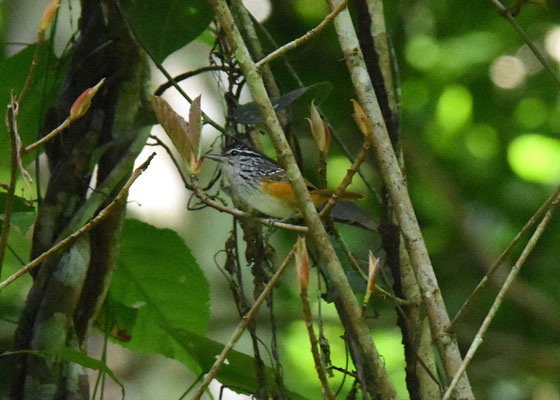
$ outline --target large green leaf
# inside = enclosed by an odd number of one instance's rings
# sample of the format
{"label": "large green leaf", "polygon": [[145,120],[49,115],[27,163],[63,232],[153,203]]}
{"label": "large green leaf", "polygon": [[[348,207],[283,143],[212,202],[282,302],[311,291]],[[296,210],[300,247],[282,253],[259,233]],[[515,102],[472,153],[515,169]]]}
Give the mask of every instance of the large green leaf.
{"label": "large green leaf", "polygon": [[[127,327],[117,328],[126,333],[127,339],[122,345],[133,350],[141,352],[158,353],[183,362],[196,369],[197,364],[183,347],[170,339],[166,328],[184,329],[199,334],[204,334],[209,317],[209,286],[200,268],[180,237],[173,231],[166,229],[158,229],[148,224],[134,220],[126,220],[123,229],[118,267],[114,273],[104,315],[125,324],[133,323],[133,328],[126,332]],[[122,315],[130,310],[114,307],[115,303],[134,309],[137,315]]]}
{"label": "large green leaf", "polygon": [[[204,337],[209,314],[209,288],[202,272],[186,246],[175,232],[165,229],[158,229],[148,224],[134,220],[128,220],[124,223],[118,267],[113,276],[108,296],[97,322],[99,327],[109,333],[113,340],[125,347],[138,352],[157,353],[182,362],[195,374],[208,372],[224,345]],[[255,393],[258,387],[253,358],[237,351],[231,351],[224,366],[220,369],[217,378],[221,383],[239,392]],[[267,367],[267,388],[271,394],[277,394],[279,390],[274,381],[272,371]],[[298,399],[304,398],[295,394],[287,394],[290,398]]]}
{"label": "large green leaf", "polygon": [[168,55],[189,43],[202,33],[209,24],[213,15],[212,9],[206,0],[135,0],[127,8],[127,14],[135,31],[142,41],[151,51],[158,62],[162,62]]}

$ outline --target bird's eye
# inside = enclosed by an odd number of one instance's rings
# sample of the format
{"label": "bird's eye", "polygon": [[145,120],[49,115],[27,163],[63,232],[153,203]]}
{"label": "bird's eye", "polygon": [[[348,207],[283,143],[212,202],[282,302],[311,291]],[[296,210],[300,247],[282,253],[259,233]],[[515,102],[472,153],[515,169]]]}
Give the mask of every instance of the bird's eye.
{"label": "bird's eye", "polygon": [[238,150],[232,150],[230,153],[231,156],[237,156],[239,154]]}

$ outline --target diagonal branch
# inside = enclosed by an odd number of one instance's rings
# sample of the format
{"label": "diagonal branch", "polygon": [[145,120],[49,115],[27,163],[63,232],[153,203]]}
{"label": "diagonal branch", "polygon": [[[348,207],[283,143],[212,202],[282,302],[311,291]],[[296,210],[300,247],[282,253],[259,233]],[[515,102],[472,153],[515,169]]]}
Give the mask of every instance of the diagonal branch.
{"label": "diagonal branch", "polygon": [[153,152],[145,162],[135,169],[126,183],[114,199],[104,209],[99,212],[97,216],[81,228],[58,243],[37,257],[8,278],[4,281],[0,283],[0,291],[24,274],[37,266],[54,254],[58,252],[72,243],[79,237],[88,232],[110,215],[113,210],[118,207],[120,203],[126,199],[129,190],[134,182],[146,169],[155,155]]}
{"label": "diagonal branch", "polygon": [[[432,332],[441,357],[446,374],[450,377],[455,375],[461,363],[461,355],[456,340],[444,329],[449,323],[449,319],[437,281],[408,192],[401,170],[385,125],[377,99],[362,55],[350,15],[347,11],[343,11],[335,20],[335,27],[341,48],[344,54],[354,87],[360,103],[373,129],[373,146],[381,172],[394,208],[394,212],[400,227],[405,243],[427,312]],[[474,399],[468,378],[464,375],[456,393],[457,397],[463,399]],[[341,2],[337,0],[329,0],[330,8],[335,9]]]}
{"label": "diagonal branch", "polygon": [[302,36],[284,45],[268,55],[256,63],[257,68],[261,68],[265,64],[279,57],[290,50],[296,47],[305,43],[317,35],[347,6],[348,0],[343,0],[334,10],[325,17],[321,23],[311,30]]}
{"label": "diagonal branch", "polygon": [[534,248],[537,242],[548,224],[551,220],[554,212],[560,204],[560,193],[557,193],[555,198],[547,212],[538,226],[513,267],[498,294],[487,315],[477,333],[461,365],[450,384],[444,395],[443,400],[450,400],[453,390],[483,341],[484,336],[488,328],[504,299],[507,291],[510,287],[515,279],[521,268]]}
{"label": "diagonal branch", "polygon": [[541,63],[545,69],[553,79],[558,86],[560,86],[560,77],[556,71],[542,53],[533,42],[525,31],[517,21],[511,10],[507,8],[502,4],[500,0],[490,0],[494,5],[499,13],[507,19],[513,27],[518,33],[528,46],[536,57]]}
{"label": "diagonal branch", "polygon": [[242,319],[226,345],[205,377],[202,383],[193,396],[191,400],[198,400],[207,388],[210,383],[214,379],[229,353],[233,348],[245,330],[256,315],[261,305],[268,297],[290,262],[294,252],[295,244],[284,260],[284,261],[270,280],[252,307]]}
{"label": "diagonal branch", "polygon": [[446,330],[451,331],[464,316],[466,312],[476,297],[489,281],[489,280],[496,271],[503,263],[513,247],[514,247],[525,233],[535,224],[542,214],[544,214],[556,197],[557,198],[560,194],[560,188],[559,186],[555,193],[551,195],[535,213],[502,253],[473,291],[463,305],[446,329]]}
{"label": "diagonal branch", "polygon": [[343,313],[349,329],[347,333],[352,337],[357,349],[364,358],[364,371],[375,383],[375,387],[372,382],[365,388],[372,394],[376,392],[385,399],[392,399],[397,398],[396,390],[389,378],[383,361],[374,344],[368,328],[362,317],[360,308],[348,280],[320,218],[313,204],[305,183],[267,93],[262,79],[239,32],[225,0],[209,0],[209,1],[233,51],[234,51],[248,86],[262,116],[277,153],[280,162],[293,188],[297,202],[309,228],[308,237],[314,247],[321,249],[320,254],[325,270],[330,276],[339,295],[339,312]]}

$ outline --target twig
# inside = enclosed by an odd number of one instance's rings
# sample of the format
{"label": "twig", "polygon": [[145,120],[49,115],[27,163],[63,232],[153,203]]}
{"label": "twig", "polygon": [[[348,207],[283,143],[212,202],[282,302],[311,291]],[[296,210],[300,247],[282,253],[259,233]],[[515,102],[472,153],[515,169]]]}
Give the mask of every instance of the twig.
{"label": "twig", "polygon": [[506,293],[509,288],[535,246],[546,227],[552,218],[554,212],[560,203],[560,193],[558,193],[547,212],[526,245],[517,261],[513,267],[495,299],[489,311],[477,333],[460,367],[451,382],[444,395],[443,400],[449,400],[457,383],[483,341],[484,336],[488,328],[505,297]]}
{"label": "twig", "polygon": [[311,346],[311,351],[314,359],[315,367],[325,395],[328,399],[332,400],[336,399],[329,385],[327,378],[325,369],[318,350],[318,341],[313,328],[313,323],[307,288],[302,288],[300,291],[300,295],[302,303],[303,313],[305,322]]}
{"label": "twig", "polygon": [[548,209],[555,198],[560,195],[560,185],[554,194],[552,194],[540,207],[502,253],[467,299],[451,322],[445,329],[450,332],[463,317],[475,298],[486,285],[491,277],[497,269],[501,266],[505,259],[509,254],[511,250],[518,242],[525,233],[534,225],[544,212]]}
{"label": "twig", "polygon": [[4,281],[0,283],[0,290],[4,289],[4,288],[24,274],[39,265],[45,260],[71,243],[80,236],[89,231],[107,217],[109,216],[113,209],[119,205],[126,197],[131,186],[134,182],[146,169],[155,155],[155,153],[152,153],[145,162],[135,169],[130,177],[114,199],[89,222],[81,228],[75,232],[59,242],[23,267]]}
{"label": "twig", "polygon": [[[231,69],[225,66],[213,65],[205,66],[192,71],[185,72],[178,75],[172,79],[177,83],[181,81],[197,75],[201,73],[213,71],[223,71],[227,72]],[[168,81],[160,85],[155,91],[153,96],[160,96],[168,89],[173,86],[173,82],[168,80]]]}
{"label": "twig", "polygon": [[48,134],[35,142],[27,146],[21,150],[21,155],[28,153],[35,149],[41,145],[52,139],[65,129],[69,127],[75,120],[68,117],[63,123],[53,130]]}
{"label": "twig", "polygon": [[[446,374],[450,377],[455,375],[461,363],[461,356],[457,342],[445,329],[450,322],[442,296],[412,204],[406,184],[385,125],[383,121],[383,117],[368,73],[350,15],[346,10],[335,19],[334,25],[359,102],[368,119],[373,131],[373,145],[381,173],[394,208],[394,213],[400,227],[411,262],[428,315],[434,339],[440,354]],[[458,397],[465,399],[475,399],[468,379],[465,374],[458,389]],[[340,2],[336,0],[329,0],[330,9],[335,9]]]}
{"label": "twig", "polygon": [[[203,202],[211,207],[223,212],[225,212],[239,218],[254,218],[252,214],[233,208],[229,208],[209,198],[207,194],[200,188],[197,177],[194,174],[191,178],[191,186],[196,196]],[[263,218],[255,218],[255,220],[263,225],[272,226],[284,229],[305,233],[308,231],[308,227],[284,223],[278,220]]]}
{"label": "twig", "polygon": [[[149,48],[148,48],[138,36],[126,17],[119,0],[116,0],[115,3],[122,20],[126,27],[132,40],[142,48],[160,71],[179,93],[191,104],[193,101],[179,85],[176,81],[156,58]],[[222,133],[228,134],[225,129],[209,117],[205,112],[201,110],[201,114],[204,122],[210,125]]]}
{"label": "twig", "polygon": [[202,383],[193,396],[191,400],[198,400],[202,395],[216,375],[224,362],[228,354],[233,348],[249,324],[255,316],[263,302],[267,299],[277,282],[290,262],[293,255],[295,246],[290,251],[276,272],[272,277],[262,292],[249,311],[245,315],[240,322],[229,340],[209,371],[204,378]]}
{"label": "twig", "polygon": [[371,146],[371,140],[366,139],[363,144],[360,152],[347,172],[345,176],[337,188],[323,208],[320,212],[319,216],[323,217],[334,204],[347,187],[351,184],[353,177],[358,170],[360,166],[364,161]]}
{"label": "twig", "polygon": [[292,49],[308,41],[314,37],[318,34],[347,6],[348,0],[342,0],[342,2],[330,13],[325,17],[321,23],[311,30],[302,36],[284,45],[278,49],[268,55],[256,63],[258,69],[265,64],[277,58]]}
{"label": "twig", "polygon": [[537,48],[523,28],[519,25],[515,18],[512,14],[511,10],[507,8],[502,4],[500,0],[490,0],[494,5],[499,13],[507,19],[513,27],[518,33],[537,58],[541,63],[545,69],[553,79],[558,86],[560,86],[560,77],[547,59],[543,55],[541,51]]}
{"label": "twig", "polygon": [[6,115],[6,123],[10,138],[10,180],[6,196],[6,202],[0,238],[0,278],[7,244],[8,233],[10,226],[12,212],[14,200],[18,166],[18,157],[16,123],[18,108],[18,104],[12,92],[10,103]]}
{"label": "twig", "polygon": [[38,34],[37,41],[34,53],[29,72],[25,81],[24,86],[19,95],[17,101],[21,104],[31,86],[34,76],[36,70],[38,65],[40,53],[42,46],[44,42],[45,32],[44,30],[39,30]]}

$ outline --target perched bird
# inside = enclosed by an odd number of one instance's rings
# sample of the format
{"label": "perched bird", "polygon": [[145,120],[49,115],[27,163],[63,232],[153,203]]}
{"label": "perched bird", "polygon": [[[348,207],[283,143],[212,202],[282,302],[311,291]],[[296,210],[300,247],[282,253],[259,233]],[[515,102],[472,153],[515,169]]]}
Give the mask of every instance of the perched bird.
{"label": "perched bird", "polygon": [[[217,161],[220,165],[223,174],[229,183],[232,196],[241,200],[250,208],[258,211],[268,216],[276,218],[285,218],[299,211],[297,202],[291,185],[286,176],[285,169],[270,160],[254,149],[239,143],[235,143],[226,148],[221,154],[205,154],[206,158]],[[310,195],[315,206],[319,206],[327,202],[334,192],[333,190],[319,189],[307,182]],[[357,200],[362,198],[362,194],[346,191],[340,195],[339,200]]]}

